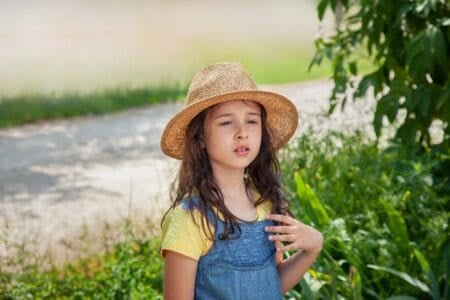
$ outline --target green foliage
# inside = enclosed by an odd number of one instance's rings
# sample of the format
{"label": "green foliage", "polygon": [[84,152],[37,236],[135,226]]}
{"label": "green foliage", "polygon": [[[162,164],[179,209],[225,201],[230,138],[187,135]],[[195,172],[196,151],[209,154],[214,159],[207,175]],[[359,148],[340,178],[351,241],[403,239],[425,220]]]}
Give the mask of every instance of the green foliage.
{"label": "green foliage", "polygon": [[162,299],[162,260],[159,254],[159,241],[153,240],[130,239],[125,243],[117,243],[111,253],[90,257],[75,263],[68,263],[62,270],[54,267],[50,270],[41,271],[39,266],[27,266],[22,273],[18,274],[9,273],[0,269],[0,295],[0,299],[137,299]]}
{"label": "green foliage", "polygon": [[[365,95],[371,90],[378,101],[373,123],[376,134],[380,137],[384,118],[391,122],[400,121],[395,137],[407,146],[429,146],[431,142],[429,129],[433,121],[440,120],[443,124],[444,136],[441,149],[450,149],[450,16],[450,2],[446,0],[420,0],[382,1],[363,0],[355,1],[341,0],[346,13],[346,17],[341,28],[337,28],[336,33],[329,38],[320,38],[316,40],[316,53],[310,65],[319,65],[325,57],[333,62],[333,79],[335,84],[330,102],[330,113],[340,101],[345,105],[349,89],[353,89],[354,99]],[[376,69],[360,78],[354,78],[360,71],[358,65],[361,57],[371,60]],[[322,19],[328,7],[335,12],[337,0],[320,0],[317,7],[318,17]],[[400,117],[404,112],[406,117]]]}
{"label": "green foliage", "polygon": [[26,95],[8,98],[4,97],[0,99],[0,127],[10,126],[33,122],[46,119],[64,118],[83,115],[98,115],[118,111],[127,108],[141,106],[156,103],[162,103],[175,100],[186,95],[186,87],[173,86],[163,86],[152,88],[118,89],[108,90],[84,95],[75,93],[69,93],[58,96],[54,95],[49,96],[43,95]]}
{"label": "green foliage", "polygon": [[313,268],[296,288],[302,299],[383,299],[396,296],[430,299],[448,298],[449,263],[448,254],[450,247],[448,236],[448,207],[449,197],[435,192],[441,188],[450,184],[449,180],[438,184],[434,182],[433,167],[439,163],[431,153],[414,156],[404,146],[395,144],[380,150],[376,145],[364,143],[362,135],[350,137],[334,133],[320,140],[312,138],[313,134],[306,134],[289,149],[282,161],[283,178],[296,216],[302,221],[318,228],[323,232],[325,239],[324,248]]}

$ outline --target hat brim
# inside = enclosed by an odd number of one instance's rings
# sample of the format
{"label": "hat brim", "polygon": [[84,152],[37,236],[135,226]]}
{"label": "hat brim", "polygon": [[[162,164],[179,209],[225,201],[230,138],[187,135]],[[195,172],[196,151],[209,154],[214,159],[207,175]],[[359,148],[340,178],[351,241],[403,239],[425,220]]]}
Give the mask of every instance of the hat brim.
{"label": "hat brim", "polygon": [[223,94],[198,101],[187,106],[175,115],[168,123],[163,132],[161,139],[161,148],[164,153],[169,156],[181,160],[184,154],[185,134],[189,123],[202,111],[214,105],[228,101],[239,100],[253,101],[262,105],[265,109],[267,114],[267,118],[266,122],[273,146],[275,150],[280,148],[287,143],[294,133],[298,125],[298,115],[297,110],[293,103],[285,97],[276,93],[265,91],[256,90],[254,91],[240,91]]}

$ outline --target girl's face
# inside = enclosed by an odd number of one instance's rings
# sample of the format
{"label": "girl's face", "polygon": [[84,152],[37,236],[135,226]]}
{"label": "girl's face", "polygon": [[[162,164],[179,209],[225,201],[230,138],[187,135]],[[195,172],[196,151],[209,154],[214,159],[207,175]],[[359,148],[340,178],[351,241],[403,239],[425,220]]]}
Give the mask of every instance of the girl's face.
{"label": "girl's face", "polygon": [[244,171],[247,166],[255,159],[259,152],[261,144],[262,132],[261,108],[257,103],[250,101],[235,100],[222,103],[215,106],[207,111],[204,122],[204,146],[208,154],[211,166],[214,172],[221,170],[225,171],[238,170]]}

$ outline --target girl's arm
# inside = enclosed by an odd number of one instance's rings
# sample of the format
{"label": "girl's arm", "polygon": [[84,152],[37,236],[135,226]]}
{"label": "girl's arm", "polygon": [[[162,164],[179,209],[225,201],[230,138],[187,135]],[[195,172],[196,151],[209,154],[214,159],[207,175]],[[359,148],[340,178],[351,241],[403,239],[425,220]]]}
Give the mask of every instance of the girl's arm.
{"label": "girl's arm", "polygon": [[165,300],[174,300],[172,299],[181,300],[187,299],[191,300],[194,298],[196,271],[198,262],[193,259],[178,253],[170,251],[164,251],[164,282],[163,291]]}
{"label": "girl's arm", "polygon": [[[272,214],[267,216],[268,219],[278,222],[283,225],[266,227],[266,231],[274,234],[269,237],[276,245],[278,253],[291,250],[300,250],[283,262],[281,255],[277,254],[277,267],[283,293],[288,291],[295,286],[313,263],[320,252],[323,244],[323,237],[321,233],[312,227],[306,225],[291,217],[277,214]],[[281,242],[287,243],[283,247]]]}

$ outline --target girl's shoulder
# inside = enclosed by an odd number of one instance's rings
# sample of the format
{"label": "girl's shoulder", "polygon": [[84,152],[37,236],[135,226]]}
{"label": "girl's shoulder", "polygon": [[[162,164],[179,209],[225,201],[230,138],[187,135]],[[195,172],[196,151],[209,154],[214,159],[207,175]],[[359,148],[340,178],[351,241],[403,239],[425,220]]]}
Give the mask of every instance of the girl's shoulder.
{"label": "girl's shoulder", "polygon": [[199,207],[200,203],[201,200],[199,195],[193,195],[189,196],[186,196],[179,201],[178,207],[179,207],[184,210],[189,211],[190,211]]}
{"label": "girl's shoulder", "polygon": [[176,223],[186,221],[189,219],[193,220],[194,222],[199,221],[200,217],[201,217],[200,212],[196,209],[198,206],[198,201],[197,197],[192,197],[191,199],[187,198],[183,198],[177,205],[168,212],[164,220],[163,227],[165,223],[171,223],[175,222]]}
{"label": "girl's shoulder", "polygon": [[161,252],[168,250],[180,253],[196,260],[208,250],[211,243],[201,228],[201,215],[199,211],[191,209],[190,206],[181,202],[168,212],[163,222],[161,230],[162,243],[161,246]]}

